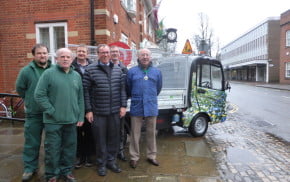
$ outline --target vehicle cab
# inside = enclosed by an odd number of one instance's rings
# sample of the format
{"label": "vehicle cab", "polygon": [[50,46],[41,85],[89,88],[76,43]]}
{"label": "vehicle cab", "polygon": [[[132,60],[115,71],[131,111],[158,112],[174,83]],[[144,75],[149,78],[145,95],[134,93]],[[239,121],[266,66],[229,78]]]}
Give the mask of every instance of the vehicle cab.
{"label": "vehicle cab", "polygon": [[173,56],[163,57],[156,60],[157,64],[156,66],[161,70],[163,78],[163,89],[158,97],[159,113],[157,121],[157,129],[162,129],[170,127],[173,125],[177,125],[184,128],[187,128],[190,133],[194,136],[203,136],[206,132],[209,124],[211,124],[225,121],[227,116],[226,109],[226,94],[225,90],[230,88],[227,82],[225,81],[223,69],[221,62],[215,59],[208,57],[181,55],[175,55]]}

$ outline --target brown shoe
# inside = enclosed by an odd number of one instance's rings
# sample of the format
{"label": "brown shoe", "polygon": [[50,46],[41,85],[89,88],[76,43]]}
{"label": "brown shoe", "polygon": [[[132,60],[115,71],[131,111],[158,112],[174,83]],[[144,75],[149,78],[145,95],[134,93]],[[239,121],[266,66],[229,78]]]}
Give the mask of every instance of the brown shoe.
{"label": "brown shoe", "polygon": [[151,164],[157,166],[159,166],[159,162],[155,159],[149,159],[148,157],[147,161]]}
{"label": "brown shoe", "polygon": [[130,163],[130,167],[135,169],[137,166],[137,161],[133,160],[130,160],[129,165]]}

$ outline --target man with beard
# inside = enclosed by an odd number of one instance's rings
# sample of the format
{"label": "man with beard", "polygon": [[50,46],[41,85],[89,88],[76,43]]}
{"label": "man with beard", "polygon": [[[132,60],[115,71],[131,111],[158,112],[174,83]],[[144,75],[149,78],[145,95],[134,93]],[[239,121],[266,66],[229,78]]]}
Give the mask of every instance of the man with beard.
{"label": "man with beard", "polygon": [[33,60],[28,65],[21,69],[16,81],[16,90],[20,96],[24,99],[25,105],[25,114],[24,135],[25,141],[23,151],[23,156],[24,172],[22,177],[22,181],[29,181],[37,171],[38,167],[39,157],[39,151],[41,143],[42,133],[44,127],[43,120],[42,112],[37,105],[34,98],[34,94],[35,88],[40,77],[45,70],[51,67],[51,63],[48,59],[48,49],[45,45],[41,44],[36,44],[32,49]]}

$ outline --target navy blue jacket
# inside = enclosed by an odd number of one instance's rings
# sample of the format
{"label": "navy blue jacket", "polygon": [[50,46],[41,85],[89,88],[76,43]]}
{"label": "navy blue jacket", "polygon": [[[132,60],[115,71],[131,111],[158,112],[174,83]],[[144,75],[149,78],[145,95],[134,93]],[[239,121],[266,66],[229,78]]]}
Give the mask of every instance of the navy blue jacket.
{"label": "navy blue jacket", "polygon": [[108,115],[115,114],[120,112],[120,107],[127,107],[127,97],[126,93],[124,75],[120,67],[112,63],[108,66],[101,65],[99,61],[91,64],[86,67],[85,72],[83,79],[84,94],[85,100],[85,107],[86,113],[91,111],[96,115]]}

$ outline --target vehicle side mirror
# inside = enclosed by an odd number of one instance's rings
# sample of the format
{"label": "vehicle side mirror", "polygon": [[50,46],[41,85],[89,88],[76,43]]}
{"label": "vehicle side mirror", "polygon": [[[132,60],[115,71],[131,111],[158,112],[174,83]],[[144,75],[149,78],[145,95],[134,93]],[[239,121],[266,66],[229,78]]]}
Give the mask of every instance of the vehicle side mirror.
{"label": "vehicle side mirror", "polygon": [[229,93],[231,88],[229,81],[226,81],[225,84],[225,90],[229,90]]}

